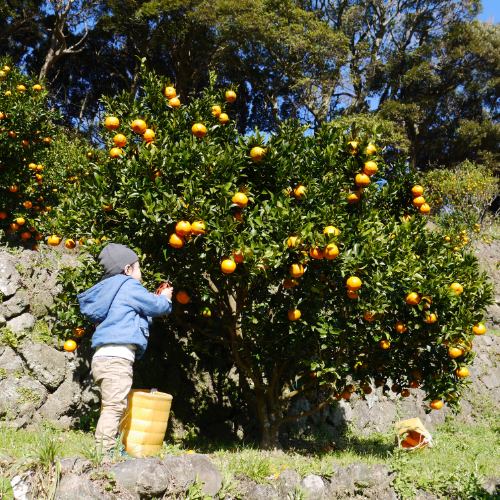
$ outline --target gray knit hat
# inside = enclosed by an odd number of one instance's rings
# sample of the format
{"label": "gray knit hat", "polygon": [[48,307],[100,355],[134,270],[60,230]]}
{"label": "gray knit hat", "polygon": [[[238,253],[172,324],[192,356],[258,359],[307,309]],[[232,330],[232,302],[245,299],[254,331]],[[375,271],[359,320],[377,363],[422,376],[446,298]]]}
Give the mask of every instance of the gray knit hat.
{"label": "gray knit hat", "polygon": [[138,255],[129,248],[123,245],[114,243],[110,243],[104,247],[98,258],[98,264],[104,268],[104,279],[123,273],[126,266],[131,265],[138,261]]}

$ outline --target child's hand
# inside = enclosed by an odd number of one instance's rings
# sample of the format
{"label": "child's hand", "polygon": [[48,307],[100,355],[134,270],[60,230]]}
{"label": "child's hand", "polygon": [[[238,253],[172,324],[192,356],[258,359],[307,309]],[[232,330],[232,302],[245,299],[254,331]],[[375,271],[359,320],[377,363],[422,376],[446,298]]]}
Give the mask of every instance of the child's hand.
{"label": "child's hand", "polygon": [[172,300],[173,291],[173,287],[169,287],[171,286],[164,288],[161,292],[161,294],[166,296],[168,299]]}

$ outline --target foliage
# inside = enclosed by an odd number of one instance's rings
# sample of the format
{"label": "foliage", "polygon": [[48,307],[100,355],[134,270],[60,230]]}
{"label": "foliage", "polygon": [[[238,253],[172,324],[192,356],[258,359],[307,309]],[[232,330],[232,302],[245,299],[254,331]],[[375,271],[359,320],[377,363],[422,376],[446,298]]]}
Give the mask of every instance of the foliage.
{"label": "foliage", "polygon": [[428,198],[433,206],[432,217],[433,222],[437,224],[443,234],[450,237],[452,246],[459,248],[474,244],[478,240],[487,241],[484,232],[490,228],[498,214],[490,211],[491,203],[498,194],[499,190],[497,178],[493,177],[486,167],[466,161],[453,170],[437,170],[429,172],[424,178]]}
{"label": "foliage", "polygon": [[[50,188],[43,181],[44,174],[43,170],[50,146],[51,138],[54,134],[54,122],[58,113],[48,110],[46,105],[47,91],[42,89],[38,91],[33,88],[38,82],[33,78],[28,76],[15,67],[11,67],[8,59],[3,58],[0,62],[0,67],[3,75],[0,79],[0,155],[1,159],[0,176],[1,206],[0,231],[19,235],[24,241],[31,242],[40,235],[35,231],[39,224],[40,218],[49,208],[43,207]],[[5,66],[9,67],[10,71],[5,71]],[[18,219],[25,221],[18,224]]]}
{"label": "foliage", "polygon": [[[367,145],[381,142],[378,126],[373,131],[334,122],[323,126],[313,137],[304,135],[305,127],[294,121],[284,122],[266,143],[257,129],[253,135],[242,137],[231,123],[222,126],[210,111],[215,104],[230,112],[223,90],[216,89],[214,75],[203,97],[174,110],[162,93],[167,81],[143,70],[143,98],[132,101],[126,93],[114,99],[104,99],[108,114],[118,117],[122,125],[114,132],[103,129],[102,138],[111,149],[116,132],[128,136],[119,158],[87,162],[88,174],[65,186],[65,199],[43,219],[47,230],[80,241],[94,258],[108,241],[131,245],[138,253],[146,285],[153,290],[170,275],[174,288],[190,295],[188,306],[176,302],[171,315],[159,320],[165,327],[182,325],[199,333],[203,339],[197,346],[198,352],[208,352],[211,342],[219,344],[228,361],[236,363],[240,376],[240,386],[260,423],[264,446],[276,446],[279,425],[305,415],[285,415],[291,398],[315,390],[322,394],[323,402],[311,410],[311,414],[349,389],[357,390],[374,379],[383,386],[389,378],[401,389],[409,386],[415,370],[423,372],[421,384],[432,400],[463,391],[464,382],[455,375],[456,368],[471,364],[474,354],[467,348],[473,337],[471,327],[481,320],[484,308],[491,303],[491,288],[480,271],[475,257],[464,251],[454,252],[441,236],[426,231],[426,220],[412,204],[411,188],[418,181],[403,159],[386,165],[381,151],[366,152]],[[100,272],[95,264],[88,260],[81,275],[76,271],[71,274],[66,316],[58,314],[66,323],[84,324],[77,316],[74,294],[88,287]],[[178,221],[204,221],[206,233],[182,238],[183,248],[175,249],[168,243]],[[359,191],[353,180],[368,159],[377,162],[378,170],[369,186]],[[155,141],[145,142],[128,130],[133,119],[144,118],[155,133]],[[322,249],[330,243],[339,247],[338,259],[312,259],[307,251],[313,246]],[[283,288],[291,265],[303,263],[306,271],[293,288]],[[244,261],[229,275],[221,270],[221,261],[234,259],[233,252],[241,252]],[[346,281],[351,275],[362,280],[359,298],[348,298]],[[193,137],[191,126],[198,121],[206,124],[207,134],[203,139]],[[448,345],[464,344],[464,354],[455,360],[447,356]],[[250,160],[250,149],[263,146],[265,153],[260,164]],[[413,308],[404,302],[410,291],[426,298]],[[235,193],[244,191],[249,204],[242,208],[231,200]],[[461,283],[466,291],[461,296],[449,289],[453,281]],[[426,309],[430,304],[439,321],[427,323]],[[301,320],[289,321],[288,310],[300,309]],[[336,225],[339,234],[324,234],[325,226]],[[409,331],[398,334],[395,321],[402,321]],[[302,196],[290,196],[300,184],[306,188]],[[361,200],[353,205],[347,198],[354,193]],[[290,236],[297,236],[296,245],[286,244]]]}

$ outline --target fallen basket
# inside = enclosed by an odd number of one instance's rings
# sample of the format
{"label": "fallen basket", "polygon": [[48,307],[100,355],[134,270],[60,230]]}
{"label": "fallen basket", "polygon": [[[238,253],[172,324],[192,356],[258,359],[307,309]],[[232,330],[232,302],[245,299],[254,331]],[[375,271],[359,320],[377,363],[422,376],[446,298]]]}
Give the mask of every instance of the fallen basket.
{"label": "fallen basket", "polygon": [[158,392],[154,389],[150,390],[143,390],[137,389],[130,391],[128,399],[128,406],[125,412],[125,417],[120,427],[120,432],[123,432],[123,444],[127,453],[136,457],[141,457],[155,454],[161,450],[168,422],[172,398],[169,394]]}
{"label": "fallen basket", "polygon": [[428,446],[432,447],[433,445],[432,437],[422,423],[419,418],[413,418],[396,423],[395,427],[397,432],[396,439],[396,444],[397,444],[410,451],[417,449],[422,449]]}

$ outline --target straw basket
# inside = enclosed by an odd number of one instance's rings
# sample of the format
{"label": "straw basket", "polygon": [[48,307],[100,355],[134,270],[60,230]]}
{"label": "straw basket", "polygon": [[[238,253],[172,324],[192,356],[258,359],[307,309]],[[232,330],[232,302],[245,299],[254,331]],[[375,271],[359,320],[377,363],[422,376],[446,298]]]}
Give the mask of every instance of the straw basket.
{"label": "straw basket", "polygon": [[161,450],[168,422],[170,409],[172,400],[172,396],[165,393],[157,392],[154,390],[131,390],[129,394],[128,403],[128,407],[125,412],[125,417],[120,427],[120,432],[124,431],[123,438],[123,444],[127,453],[137,457],[146,456],[154,454]]}

